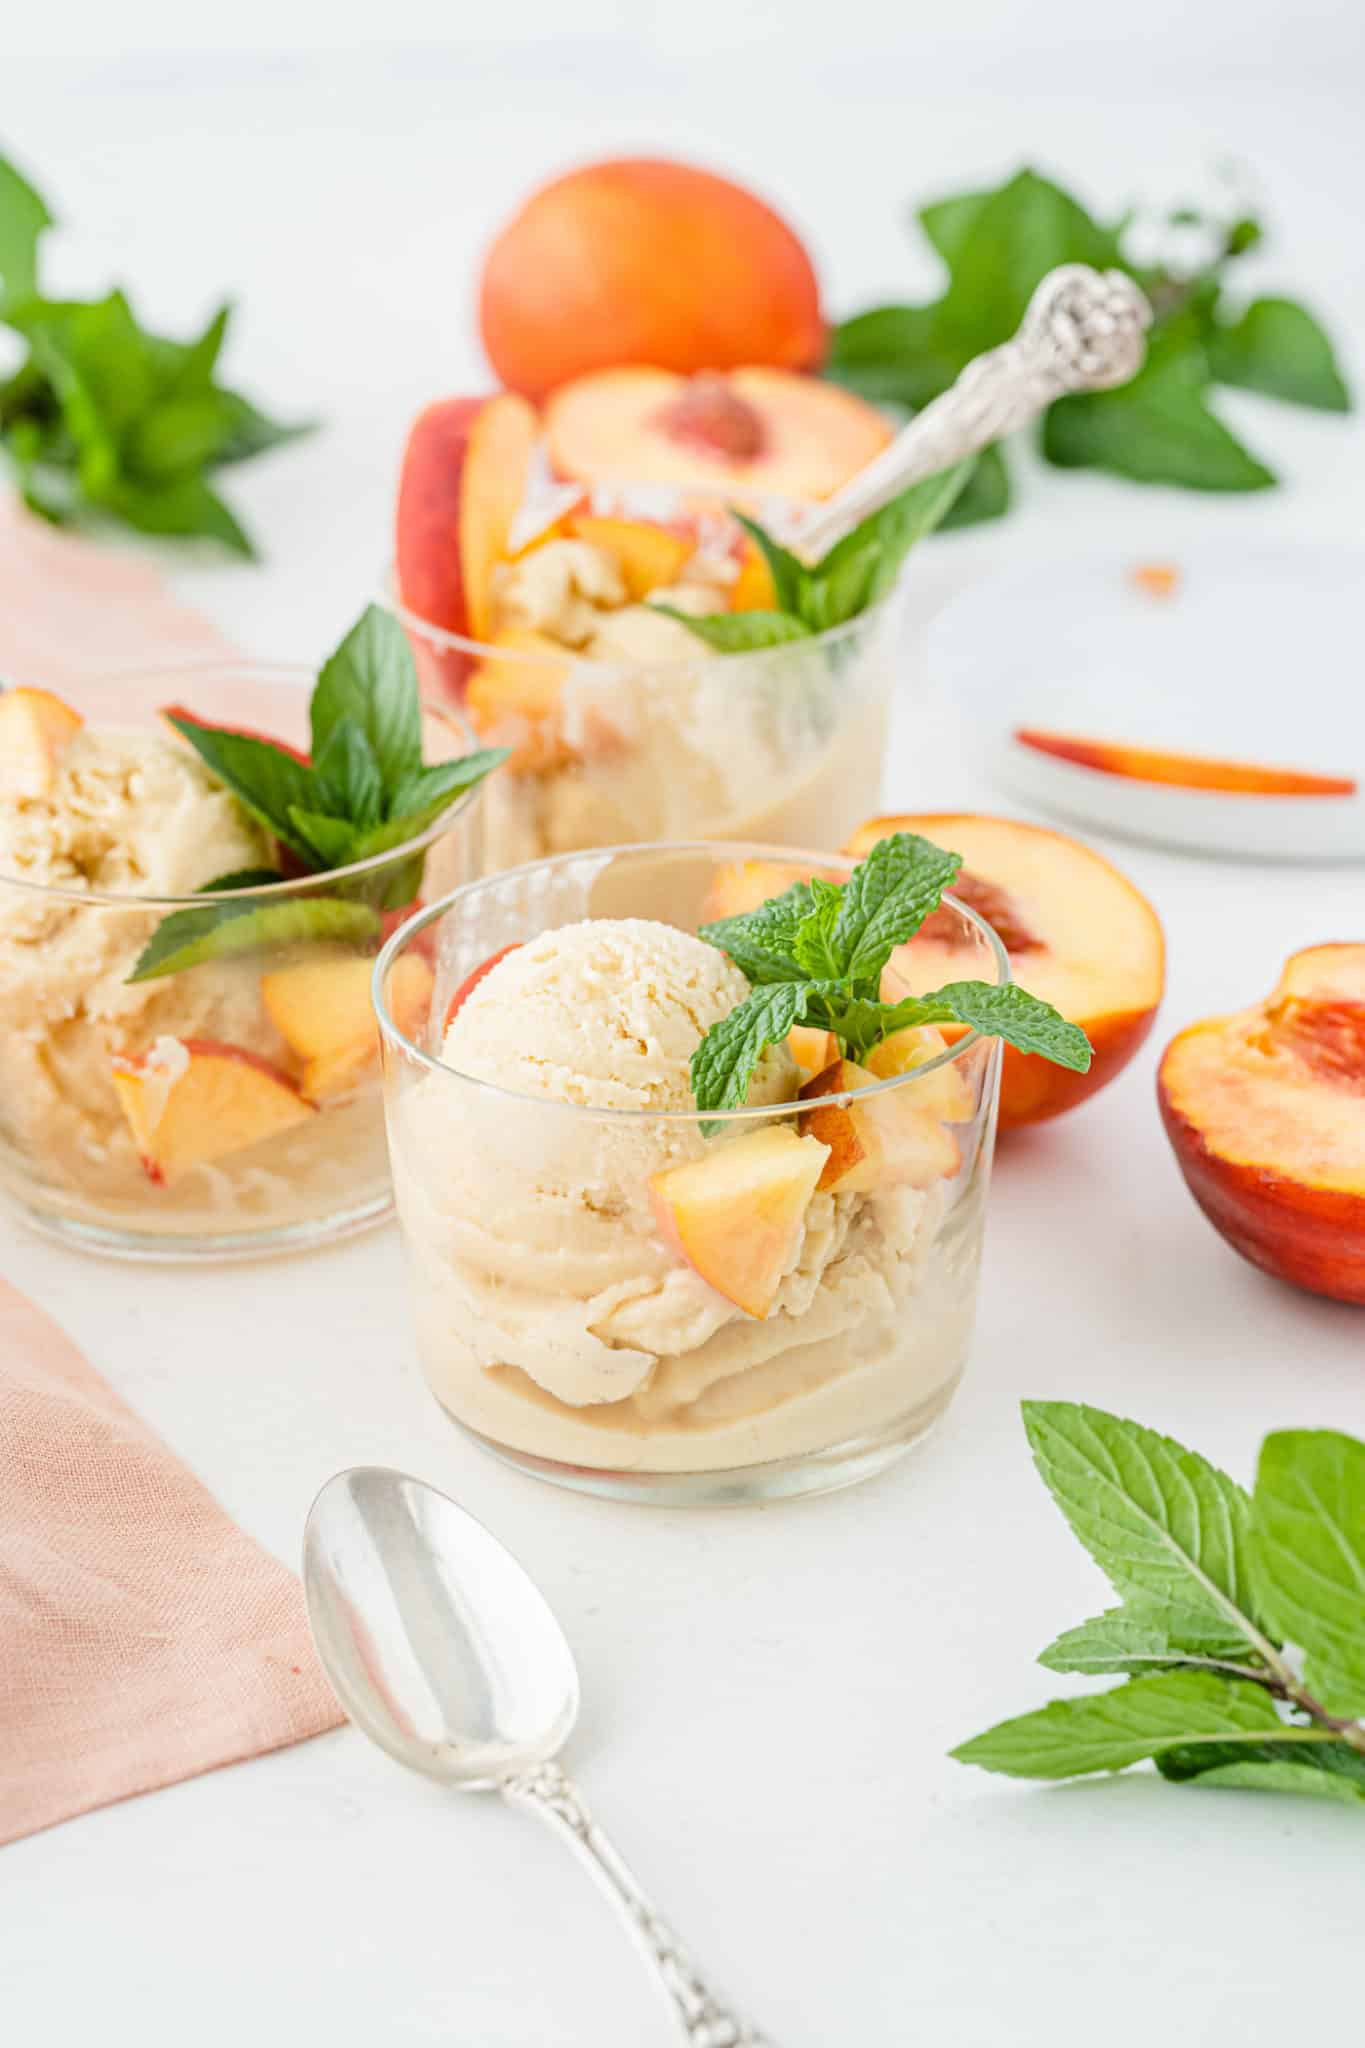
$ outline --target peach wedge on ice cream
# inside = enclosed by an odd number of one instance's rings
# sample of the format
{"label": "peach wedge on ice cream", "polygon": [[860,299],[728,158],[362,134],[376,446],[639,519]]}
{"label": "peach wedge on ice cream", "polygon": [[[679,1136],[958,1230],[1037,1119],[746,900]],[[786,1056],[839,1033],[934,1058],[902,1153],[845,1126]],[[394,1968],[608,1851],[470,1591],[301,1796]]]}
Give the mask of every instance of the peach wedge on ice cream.
{"label": "peach wedge on ice cream", "polygon": [[51,787],[61,755],[82,724],[81,716],[57,696],[43,689],[16,688],[0,692],[0,796],[24,800],[43,797]]}
{"label": "peach wedge on ice cream", "polygon": [[1162,1118],[1188,1187],[1209,1220],[1234,1249],[1261,1269],[1309,1291],[1350,1303],[1365,1304],[1365,943],[1320,945],[1292,955],[1272,996],[1249,1009],[1196,1023],[1174,1038],[1160,1064],[1158,1091]]}
{"label": "peach wedge on ice cream", "polygon": [[206,1164],[256,1144],[307,1120],[315,1112],[284,1072],[244,1048],[209,1040],[163,1038],[139,1056],[116,1055],[112,1062],[112,1083],[149,1178],[164,1183],[191,1166]]}
{"label": "peach wedge on ice cream", "polygon": [[956,1173],[962,1160],[957,1141],[938,1117],[918,1103],[914,1086],[876,1091],[877,1075],[854,1061],[838,1058],[800,1089],[800,1100],[812,1105],[801,1118],[801,1131],[829,1148],[817,1187],[847,1193],[865,1193],[895,1186],[925,1188]]}
{"label": "peach wedge on ice cream", "polygon": [[652,1175],[650,1186],[656,1217],[667,1240],[711,1287],[754,1318],[765,1319],[800,1246],[806,1212],[829,1154],[825,1145],[785,1124],[771,1124],[716,1147],[704,1157]]}
{"label": "peach wedge on ice cream", "polygon": [[[359,955],[337,955],[298,962],[261,975],[261,997],[268,1015],[292,1052],[304,1062],[300,1085],[304,1096],[314,1102],[351,1092],[373,1070],[379,1058],[379,1036],[370,996],[373,960]],[[415,951],[401,955],[388,976],[387,999],[397,1026],[407,1036],[415,1038],[425,1020],[435,978],[428,961]]]}
{"label": "peach wedge on ice cream", "polygon": [[[873,819],[855,834],[845,851],[861,860],[879,840],[895,832],[913,832],[962,855],[964,863],[950,891],[992,927],[1007,952],[1013,980],[1084,1030],[1094,1052],[1089,1071],[1079,1073],[1006,1045],[1002,1071],[1000,1121],[1006,1127],[1047,1120],[1076,1106],[1116,1077],[1148,1036],[1164,987],[1164,937],[1156,912],[1131,882],[1091,848],[1066,835],[1013,820],[969,814],[924,814]],[[927,920],[911,945],[892,955],[882,992],[890,1000],[959,979],[952,942],[953,922],[936,915]]]}

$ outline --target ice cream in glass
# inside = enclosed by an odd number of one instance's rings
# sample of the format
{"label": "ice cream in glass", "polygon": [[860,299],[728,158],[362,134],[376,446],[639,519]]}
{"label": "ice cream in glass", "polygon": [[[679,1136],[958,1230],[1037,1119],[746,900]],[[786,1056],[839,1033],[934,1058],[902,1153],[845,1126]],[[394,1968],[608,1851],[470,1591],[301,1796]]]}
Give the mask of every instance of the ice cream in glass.
{"label": "ice cream in glass", "polygon": [[[693,1088],[697,1047],[754,992],[740,964],[699,932],[727,910],[813,873],[836,882],[849,864],[762,846],[688,844],[608,850],[559,857],[465,887],[399,932],[375,966],[395,1192],[410,1259],[420,1353],[432,1391],[457,1422],[504,1458],[562,1483],[626,1497],[686,1501],[748,1500],[841,1485],[899,1456],[947,1407],[966,1360],[973,1318],[999,1073],[999,1044],[971,1030],[904,1029],[852,1063],[820,1028],[796,1028],[760,1051],[735,1106],[704,1113]],[[935,987],[944,960],[999,989],[1009,978],[999,942],[969,911],[945,901],[932,932],[898,952],[899,986]],[[421,945],[435,970],[430,1005],[420,1028],[400,1025],[393,995],[406,958]]]}

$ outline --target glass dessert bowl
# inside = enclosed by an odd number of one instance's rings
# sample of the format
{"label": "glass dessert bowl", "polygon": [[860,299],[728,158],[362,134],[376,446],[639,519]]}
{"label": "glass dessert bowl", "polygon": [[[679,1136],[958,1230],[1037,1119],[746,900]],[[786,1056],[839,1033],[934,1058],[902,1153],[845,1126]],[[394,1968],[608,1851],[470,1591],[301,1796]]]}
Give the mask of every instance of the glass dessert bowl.
{"label": "glass dessert bowl", "polygon": [[[327,1241],[379,1219],[391,1206],[368,976],[382,941],[418,900],[478,873],[478,790],[460,798],[423,832],[369,860],[268,881],[281,853],[260,823],[160,716],[169,701],[191,703],[195,719],[308,748],[308,678],[301,670],[227,662],[81,683],[60,700],[36,689],[0,694],[0,1186],[31,1224],[76,1245],[121,1256],[178,1259],[251,1255]],[[422,954],[411,953],[394,1001],[410,1016],[425,995]],[[421,720],[429,763],[464,751],[444,719]]]}
{"label": "glass dessert bowl", "polygon": [[[518,1467],[585,1491],[680,1503],[752,1500],[843,1486],[895,1459],[946,1409],[965,1363],[973,1320],[1000,1067],[999,1043],[967,1031],[952,1044],[933,1027],[900,1032],[849,1074],[823,1032],[801,1028],[762,1053],[741,1107],[702,1114],[691,1090],[689,1062],[702,1036],[750,993],[746,978],[718,947],[697,936],[762,874],[778,891],[795,875],[842,879],[850,864],[761,845],[632,847],[559,857],[463,887],[394,934],[375,967],[397,1209],[409,1251],[421,1361],[435,1396],[465,1430]],[[929,928],[900,952],[902,986],[936,987],[944,961],[999,988],[1010,978],[999,942],[969,910],[946,899]],[[420,952],[435,972],[425,1019],[400,1017],[403,964]]]}

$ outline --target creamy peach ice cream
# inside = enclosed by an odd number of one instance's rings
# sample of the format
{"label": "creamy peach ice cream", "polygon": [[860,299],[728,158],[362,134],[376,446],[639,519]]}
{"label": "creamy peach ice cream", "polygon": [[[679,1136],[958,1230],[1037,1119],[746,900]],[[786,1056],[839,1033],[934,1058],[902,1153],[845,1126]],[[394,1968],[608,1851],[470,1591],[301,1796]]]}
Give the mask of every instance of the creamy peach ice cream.
{"label": "creamy peach ice cream", "polygon": [[[603,918],[553,929],[506,954],[457,1005],[443,1039],[441,1062],[389,1099],[395,1190],[412,1259],[421,1354],[433,1391],[454,1416],[499,1446],[561,1464],[643,1473],[723,1470],[788,1459],[891,1429],[946,1402],[963,1361],[971,1319],[979,1238],[981,1177],[965,1166],[957,1185],[888,1183],[854,1193],[813,1187],[830,1148],[798,1133],[797,1114],[761,1120],[769,1145],[806,1177],[771,1299],[761,1317],[748,1314],[683,1254],[660,1201],[676,1168],[752,1155],[756,1133],[749,1118],[708,1137],[696,1113],[688,1062],[703,1035],[748,995],[747,980],[716,948],[680,929],[646,920]],[[766,1051],[750,1084],[749,1105],[777,1109],[795,1099],[802,1075],[785,1045]],[[734,1228],[760,1227],[741,1200]]]}

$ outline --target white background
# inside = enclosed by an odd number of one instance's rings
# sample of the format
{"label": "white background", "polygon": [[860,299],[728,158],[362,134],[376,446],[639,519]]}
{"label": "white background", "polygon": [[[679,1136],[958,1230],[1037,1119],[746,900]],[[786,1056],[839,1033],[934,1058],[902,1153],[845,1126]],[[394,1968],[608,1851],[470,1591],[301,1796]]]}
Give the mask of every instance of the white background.
{"label": "white background", "polygon": [[[1069,1122],[1015,1140],[1000,1158],[974,1369],[946,1426],[901,1470],[835,1499],[743,1515],[635,1512],[546,1492],[485,1462],[444,1427],[420,1386],[393,1233],[324,1255],[217,1275],[103,1267],[10,1235],[4,1269],[46,1304],[255,1535],[292,1560],[311,1492],[339,1464],[393,1461],[447,1486],[506,1537],[543,1583],[579,1652],[587,1704],[572,1761],[686,1934],[781,2048],[1130,2044],[1326,2038],[1357,2008],[1365,1837],[1349,1809],[1171,1789],[1148,1777],[1043,1791],[969,1773],[944,1758],[953,1741],[1064,1688],[1030,1663],[1050,1636],[1105,1603],[1105,1590],[1032,1476],[1016,1413],[1021,1395],[1085,1397],[1173,1431],[1249,1477],[1259,1437],[1278,1424],[1365,1428],[1365,1327],[1360,1314],[1278,1289],[1227,1253],[1187,1200],[1151,1101],[1156,1051],[1178,1024],[1264,994],[1293,946],[1365,933],[1359,871],[1279,872],[1115,848],[1164,913],[1171,943],[1169,998],[1153,1044],[1109,1094]],[[256,653],[316,659],[356,613],[379,573],[402,429],[421,401],[483,379],[469,312],[478,248],[531,182],[584,154],[647,149],[693,155],[775,194],[817,250],[832,311],[935,287],[933,261],[904,226],[907,202],[1035,162],[1073,180],[1099,207],[1188,197],[1227,158],[1263,193],[1274,241],[1247,281],[1299,288],[1329,313],[1359,382],[1365,303],[1358,223],[1363,50],[1359,11],[1337,3],[1097,6],[794,4],[399,6],[334,15],[251,0],[228,11],[133,3],[51,9],[6,31],[4,138],[70,224],[52,250],[54,281],[75,289],[126,279],[151,318],[188,329],[226,289],[242,301],[229,367],[279,412],[323,416],[326,434],[229,480],[268,564],[184,569],[177,583]],[[285,2042],[648,2045],[667,2033],[619,1932],[552,1842],[497,1806],[436,1794],[345,1733],[85,1818],[11,1848],[0,1866],[0,1973],[6,2034],[35,2048],[104,2038],[161,2048]],[[919,615],[993,565],[1102,543],[1165,557],[1201,534],[1359,536],[1362,429],[1242,397],[1224,408],[1288,480],[1282,492],[1225,502],[1057,475],[1029,476],[1011,522],[932,546],[919,573]],[[951,715],[908,673],[885,794],[898,807],[999,804],[966,770]],[[1345,647],[1341,687],[1360,688],[1359,647]]]}

